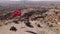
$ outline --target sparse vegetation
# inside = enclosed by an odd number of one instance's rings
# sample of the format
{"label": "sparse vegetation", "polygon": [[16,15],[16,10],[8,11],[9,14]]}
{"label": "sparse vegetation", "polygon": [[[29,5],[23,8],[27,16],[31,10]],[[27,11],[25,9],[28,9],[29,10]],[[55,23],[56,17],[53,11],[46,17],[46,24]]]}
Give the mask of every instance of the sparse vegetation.
{"label": "sparse vegetation", "polygon": [[[59,23],[60,23],[60,7],[59,7],[60,5],[58,5],[58,3],[56,3],[55,2],[51,4],[51,1],[50,4],[46,2],[42,3],[41,2],[39,3],[39,2],[37,3],[38,5],[37,6],[35,2],[33,2],[31,4],[29,2],[27,2],[28,4],[25,4],[23,3],[21,4],[21,7],[19,3],[18,4],[9,4],[9,6],[7,5],[7,6],[0,6],[2,8],[0,9],[0,27],[3,27],[3,25],[7,26],[7,24],[10,24],[10,25],[8,25],[10,27],[12,23],[14,24],[10,29],[10,31],[15,31],[15,32],[18,31],[18,28],[22,30],[23,28],[24,32],[28,32],[33,34],[60,34],[59,32],[60,32],[59,28],[60,29],[60,24]],[[21,9],[22,10],[22,16],[19,16],[19,17],[12,17],[12,15],[16,10]],[[23,27],[21,25],[25,25]],[[30,30],[30,31],[26,31],[26,30]],[[27,6],[24,6],[24,5],[27,5]],[[40,6],[40,4],[42,5]],[[18,27],[17,29],[16,27]],[[28,29],[27,27],[29,27]],[[1,29],[3,28],[0,29],[2,31]],[[31,6],[31,5],[33,5]],[[18,26],[18,25],[20,25]],[[17,26],[15,27],[15,26]],[[26,26],[28,26],[26,27]],[[22,29],[21,28],[22,27]],[[30,28],[32,28],[30,29]],[[25,30],[25,29],[27,29]],[[15,24],[14,24],[15,23]],[[14,25],[15,25],[15,26]],[[19,32],[20,32],[20,31]],[[35,31],[35,32],[34,31]],[[21,33],[20,34],[21,34]],[[24,34],[25,34],[25,33]]]}

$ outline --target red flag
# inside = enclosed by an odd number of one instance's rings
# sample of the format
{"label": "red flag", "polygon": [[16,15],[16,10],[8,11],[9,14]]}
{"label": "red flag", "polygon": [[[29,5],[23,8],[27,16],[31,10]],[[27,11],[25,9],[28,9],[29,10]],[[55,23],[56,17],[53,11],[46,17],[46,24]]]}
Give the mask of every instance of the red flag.
{"label": "red flag", "polygon": [[17,10],[14,14],[13,12],[13,17],[20,16],[21,16],[21,10]]}

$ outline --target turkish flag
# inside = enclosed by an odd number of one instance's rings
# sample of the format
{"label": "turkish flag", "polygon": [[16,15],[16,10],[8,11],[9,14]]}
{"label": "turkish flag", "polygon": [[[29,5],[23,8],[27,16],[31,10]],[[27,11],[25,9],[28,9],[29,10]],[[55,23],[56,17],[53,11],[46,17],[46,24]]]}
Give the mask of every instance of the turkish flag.
{"label": "turkish flag", "polygon": [[13,17],[21,16],[21,10],[15,10],[17,11],[13,13]]}

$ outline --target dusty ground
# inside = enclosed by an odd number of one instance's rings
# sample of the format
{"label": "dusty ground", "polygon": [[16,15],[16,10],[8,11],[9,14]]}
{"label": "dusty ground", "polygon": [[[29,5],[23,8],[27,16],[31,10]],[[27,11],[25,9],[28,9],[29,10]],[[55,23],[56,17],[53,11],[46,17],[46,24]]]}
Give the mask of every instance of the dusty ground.
{"label": "dusty ground", "polygon": [[[47,9],[49,10],[41,9],[42,10],[36,9],[31,9],[31,7],[29,11],[29,9],[22,10],[23,12],[22,13],[22,17],[20,17],[22,18],[18,17],[12,19],[4,20],[0,20],[0,26],[1,24],[0,29],[0,34],[60,34],[60,10],[58,9]],[[31,16],[27,16],[27,14],[25,15],[23,14],[28,13],[29,15],[29,12],[33,12],[34,10],[35,14],[34,12]],[[31,26],[27,26],[29,25],[25,23],[29,23],[30,21]],[[11,27],[15,27],[16,29],[11,30]],[[19,21],[17,22],[19,23],[12,22],[15,20]],[[38,10],[40,11],[37,11]],[[28,12],[27,13],[27,11],[28,11]],[[41,11],[42,11],[42,12],[41,13]],[[31,14],[32,13],[30,13],[30,14]],[[23,17],[23,15],[24,15],[24,16]],[[29,19],[28,20],[28,18],[29,18]]]}

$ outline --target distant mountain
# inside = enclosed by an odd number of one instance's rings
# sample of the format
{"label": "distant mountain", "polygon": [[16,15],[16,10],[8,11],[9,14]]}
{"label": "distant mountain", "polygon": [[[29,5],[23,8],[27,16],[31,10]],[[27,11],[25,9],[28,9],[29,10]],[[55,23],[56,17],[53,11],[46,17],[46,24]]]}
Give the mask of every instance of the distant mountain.
{"label": "distant mountain", "polygon": [[59,4],[60,4],[60,2],[51,2],[47,1],[49,2],[45,1],[34,1],[36,2],[32,1],[8,1],[4,2],[0,2],[0,12],[7,12],[14,11],[18,9],[22,9],[30,7],[41,7],[42,6],[49,7],[53,4],[56,4],[54,5]]}

